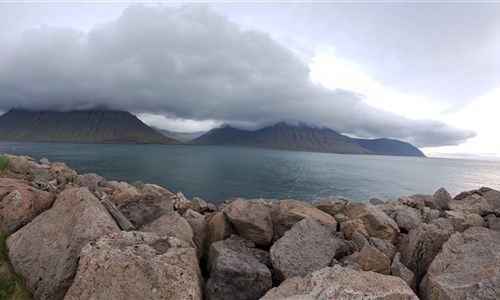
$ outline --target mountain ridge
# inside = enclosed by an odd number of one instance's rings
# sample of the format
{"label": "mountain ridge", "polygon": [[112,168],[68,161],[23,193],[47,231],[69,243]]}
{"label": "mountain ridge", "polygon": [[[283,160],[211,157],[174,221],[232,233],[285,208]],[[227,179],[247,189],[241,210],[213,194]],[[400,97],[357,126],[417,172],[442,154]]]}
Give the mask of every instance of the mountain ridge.
{"label": "mountain ridge", "polygon": [[397,140],[384,138],[378,139],[355,139],[341,134],[329,128],[300,122],[278,122],[278,123],[256,130],[245,130],[236,128],[228,124],[214,128],[192,141],[191,144],[202,145],[210,145],[243,146],[305,151],[313,151],[348,154],[370,154],[381,155],[414,156],[425,157],[425,155],[417,148],[409,143]]}
{"label": "mountain ridge", "polygon": [[126,111],[121,111],[102,109],[80,110],[61,112],[45,110],[37,111],[15,108],[0,116],[0,140],[28,141],[71,142],[121,143],[179,144],[177,140],[165,137],[141,121],[134,115]]}

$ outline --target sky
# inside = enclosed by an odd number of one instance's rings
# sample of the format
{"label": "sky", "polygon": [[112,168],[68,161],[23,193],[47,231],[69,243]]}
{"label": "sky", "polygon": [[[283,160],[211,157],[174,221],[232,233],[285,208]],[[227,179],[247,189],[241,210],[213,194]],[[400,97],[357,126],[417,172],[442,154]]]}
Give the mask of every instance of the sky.
{"label": "sky", "polygon": [[95,107],[128,110],[150,125],[174,131],[201,131],[226,123],[242,128],[257,128],[281,121],[299,121],[325,126],[350,136],[367,138],[388,137],[407,141],[419,147],[429,156],[500,159],[500,143],[495,130],[500,127],[500,71],[500,2],[431,2],[427,1],[399,2],[208,2],[202,3],[166,2],[142,2],[30,3],[0,1],[0,113],[13,108],[56,110],[90,109]]}

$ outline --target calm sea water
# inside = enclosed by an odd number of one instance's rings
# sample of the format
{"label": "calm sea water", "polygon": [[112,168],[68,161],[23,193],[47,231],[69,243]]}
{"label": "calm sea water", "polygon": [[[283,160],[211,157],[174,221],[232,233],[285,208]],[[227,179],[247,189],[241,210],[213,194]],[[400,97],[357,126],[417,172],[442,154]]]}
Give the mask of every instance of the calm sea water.
{"label": "calm sea water", "polygon": [[44,157],[52,161],[63,161],[79,173],[94,172],[110,180],[134,182],[139,181],[158,184],[173,192],[181,191],[189,198],[197,196],[218,204],[231,197],[314,200],[331,195],[342,195],[354,201],[367,201],[374,197],[385,199],[418,193],[433,194],[439,187],[445,187],[453,195],[461,191],[487,186],[498,189],[500,185],[500,162],[470,160],[334,154],[231,147],[200,146],[139,145],[24,142],[0,142],[0,152],[18,155],[28,155],[38,159]]}

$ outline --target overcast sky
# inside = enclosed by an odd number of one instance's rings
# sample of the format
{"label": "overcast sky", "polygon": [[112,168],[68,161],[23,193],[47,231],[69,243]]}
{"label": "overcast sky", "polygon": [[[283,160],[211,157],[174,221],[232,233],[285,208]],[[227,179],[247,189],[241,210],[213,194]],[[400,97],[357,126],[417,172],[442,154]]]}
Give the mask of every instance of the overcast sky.
{"label": "overcast sky", "polygon": [[4,112],[13,107],[54,110],[86,109],[101,106],[132,111],[148,124],[175,131],[192,131],[205,130],[224,122],[245,128],[255,128],[283,120],[295,120],[322,125],[352,136],[367,137],[390,137],[408,141],[424,149],[427,154],[451,156],[500,156],[500,143],[497,138],[500,86],[500,3],[382,3],[210,3],[200,4],[170,3],[0,3],[0,111]]}

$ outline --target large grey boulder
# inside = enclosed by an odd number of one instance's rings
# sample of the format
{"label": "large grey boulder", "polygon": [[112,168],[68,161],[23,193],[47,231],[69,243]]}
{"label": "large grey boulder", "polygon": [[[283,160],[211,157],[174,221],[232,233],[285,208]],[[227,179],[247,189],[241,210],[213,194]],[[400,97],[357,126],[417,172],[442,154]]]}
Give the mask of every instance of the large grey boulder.
{"label": "large grey boulder", "polygon": [[448,239],[449,235],[446,231],[437,229],[435,225],[427,224],[424,223],[419,227],[410,231],[407,235],[402,238],[397,245],[398,249],[401,254],[401,262],[415,274],[417,285],[422,280],[429,266],[441,249],[443,244]]}
{"label": "large grey boulder", "polygon": [[269,267],[272,267],[270,256],[269,252],[263,250],[256,247],[256,246],[252,241],[248,240],[243,237],[236,235],[232,235],[224,240],[213,243],[212,244],[209,249],[207,261],[207,267],[210,272],[217,261],[218,254],[219,255],[223,249],[228,249],[238,253],[257,259],[260,263],[264,264]]}
{"label": "large grey boulder", "polygon": [[420,226],[423,222],[421,214],[419,210],[412,208],[406,208],[404,209],[398,210],[395,215],[395,220],[399,227],[401,231],[406,232],[407,232]]}
{"label": "large grey boulder", "polygon": [[316,208],[333,216],[339,213],[343,212],[344,209],[348,201],[346,198],[339,196],[331,196],[324,199],[313,202],[312,205]]}
{"label": "large grey boulder", "polygon": [[283,280],[296,276],[304,276],[312,272],[328,266],[338,251],[342,249],[344,242],[340,239],[333,236],[332,231],[312,219],[306,218],[296,224],[281,238],[270,248],[271,261],[278,279]]}
{"label": "large grey boulder", "polygon": [[[436,207],[430,207],[432,208],[436,208],[441,210],[445,210],[449,209],[449,204],[452,200],[452,198],[448,191],[444,188],[441,188],[435,192],[434,197],[434,206]],[[427,207],[427,202],[426,205]]]}
{"label": "large grey boulder", "polygon": [[202,299],[200,280],[200,272],[195,250],[186,243],[174,237],[163,237],[152,233],[138,232],[133,231],[110,234],[86,245],[81,252],[78,270],[75,280],[64,299],[70,300],[75,299]]}
{"label": "large grey boulder", "polygon": [[485,216],[491,213],[496,213],[497,209],[489,203],[485,198],[477,194],[473,194],[468,196],[461,200],[454,200],[449,203],[450,210],[472,213],[477,214],[481,216]]}
{"label": "large grey boulder", "polygon": [[244,237],[259,245],[268,245],[272,242],[273,234],[273,225],[271,215],[269,210],[263,201],[255,200],[247,200],[239,198],[233,201],[224,209],[224,213],[228,220],[232,223],[239,235]]}
{"label": "large grey boulder", "polygon": [[486,223],[482,217],[478,214],[460,211],[445,211],[444,214],[445,218],[449,220],[453,226],[453,230],[457,232],[462,232],[471,227],[479,226],[486,227]]}
{"label": "large grey boulder", "polygon": [[51,207],[55,199],[55,195],[54,194],[36,189],[28,185],[25,181],[7,178],[0,178],[0,234],[7,232],[12,232],[29,223],[38,215]]}
{"label": "large grey boulder", "polygon": [[443,246],[442,250],[436,257],[430,266],[426,275],[420,286],[420,292],[422,299],[480,299],[489,300],[500,299],[500,232],[496,232],[482,227],[472,227],[461,233],[455,233],[450,238]]}
{"label": "large grey boulder", "polygon": [[46,211],[11,236],[7,241],[7,246],[9,250],[9,257],[15,270],[26,278],[27,285],[36,299],[62,299],[72,283],[76,272],[80,251],[88,242],[93,241],[106,234],[119,231],[118,226],[102,205],[87,188],[70,188],[60,193],[51,209]]}
{"label": "large grey boulder", "polygon": [[201,258],[206,247],[206,243],[208,227],[208,223],[204,216],[197,212],[190,209],[187,209],[183,216],[192,228],[193,236],[193,241],[196,247],[197,251],[198,258]]}
{"label": "large grey boulder", "polygon": [[292,200],[282,200],[277,203],[277,207],[273,210],[272,214],[274,231],[274,235],[273,240],[275,241],[282,237],[293,225],[305,218],[309,218],[314,220],[319,223],[332,229],[332,230],[336,230],[337,224],[336,220],[330,215],[312,206],[308,203],[302,201]]}
{"label": "large grey boulder", "polygon": [[285,281],[278,287],[271,290],[261,299],[265,300],[286,299],[319,299],[323,300],[330,299],[339,299],[362,300],[368,299],[407,300],[417,300],[419,299],[403,280],[397,277],[379,274],[374,272],[358,271],[336,265],[335,266],[322,269],[311,274],[303,278],[297,277],[292,278]]}
{"label": "large grey boulder", "polygon": [[148,232],[152,232],[157,234],[161,236],[167,236],[176,237],[184,241],[193,246],[195,246],[193,240],[194,235],[191,227],[187,220],[180,216],[177,212],[173,211],[166,214],[145,225],[141,226],[138,231]]}
{"label": "large grey boulder", "polygon": [[395,242],[400,231],[397,223],[386,214],[377,206],[367,203],[368,204],[360,203],[353,203],[346,206],[345,212],[352,220],[341,223],[341,229],[347,239],[349,239],[354,231],[364,234],[367,237],[375,237],[388,240],[393,243]]}
{"label": "large grey boulder", "polygon": [[271,273],[267,267],[254,258],[238,253],[228,249],[222,249],[218,256],[206,286],[205,293],[207,299],[249,300],[258,299],[264,295],[272,286],[272,282]]}

